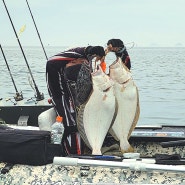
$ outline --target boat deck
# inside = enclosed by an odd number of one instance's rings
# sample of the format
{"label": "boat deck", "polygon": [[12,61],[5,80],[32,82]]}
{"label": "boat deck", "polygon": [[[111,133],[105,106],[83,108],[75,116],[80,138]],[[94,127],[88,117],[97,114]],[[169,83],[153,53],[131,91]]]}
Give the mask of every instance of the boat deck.
{"label": "boat deck", "polygon": [[[139,170],[131,170],[119,168],[109,168],[100,166],[96,167],[83,168],[82,166],[67,166],[48,164],[49,165],[38,166],[20,165],[16,164],[7,174],[0,174],[0,184],[23,185],[21,184],[29,185],[42,185],[49,184],[47,185],[73,184],[114,184],[185,184],[185,173],[178,172],[162,171],[155,170],[151,171]],[[152,156],[158,153],[171,154],[182,154],[182,157],[184,157],[185,146],[164,148],[157,142],[151,142],[139,141],[137,142],[131,142],[132,146],[134,147],[135,151],[141,154],[141,156]],[[0,163],[0,169],[4,168],[5,163]]]}
{"label": "boat deck", "polygon": [[[135,167],[133,170],[129,169],[110,167],[105,167],[99,166],[97,167],[89,166],[85,168],[82,166],[66,166],[50,164],[41,166],[36,166],[22,165],[16,164],[8,173],[4,174],[0,174],[0,185],[10,184],[13,185],[42,185],[83,184],[153,184],[185,184],[185,173],[165,170],[166,171],[154,170],[146,170]],[[185,139],[185,127],[179,126],[174,127],[168,126],[160,126],[156,127],[144,126],[138,126],[132,133],[130,140],[129,140],[135,151],[135,152],[140,153],[140,157],[152,157],[156,154],[179,154],[181,158],[185,158],[185,148],[184,144],[178,142],[179,140],[184,141]],[[33,118],[30,114],[27,124],[31,126],[37,126],[37,117],[39,113],[50,108],[50,106],[38,107],[34,110],[32,106],[25,109],[25,107],[17,107],[15,112],[16,116],[16,121],[8,116],[8,112],[12,110],[10,107],[1,107],[0,112],[0,123],[6,123],[17,124],[18,121],[21,115],[25,116],[32,113],[36,112],[37,116]],[[105,146],[110,146],[115,142],[112,137],[107,136],[105,143]],[[162,147],[161,142],[173,142],[176,141],[177,143],[171,147]],[[104,153],[107,155],[118,155],[117,151],[112,151]],[[6,163],[0,162],[0,170],[2,170]],[[178,165],[184,167],[185,169],[185,165]]]}

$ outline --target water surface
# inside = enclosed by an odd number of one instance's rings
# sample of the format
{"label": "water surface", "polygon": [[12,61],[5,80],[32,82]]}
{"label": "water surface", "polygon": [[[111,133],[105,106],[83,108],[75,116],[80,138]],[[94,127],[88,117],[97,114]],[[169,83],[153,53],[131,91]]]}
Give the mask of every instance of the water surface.
{"label": "water surface", "polygon": [[[151,125],[185,125],[185,71],[184,73],[185,65],[185,48],[138,48],[136,47],[129,50],[128,51],[130,55],[132,63],[132,69],[131,69],[134,80],[139,90],[141,112],[138,124]],[[19,48],[17,47],[4,47],[3,49],[18,91],[22,91],[25,103],[28,104],[27,100],[34,96],[35,93],[31,87],[29,82],[30,76],[27,65]],[[24,52],[29,66],[37,86],[40,92],[44,93],[46,102],[49,97],[47,90],[45,78],[45,73],[46,59],[41,47],[24,47]],[[0,53],[0,68],[1,72],[0,79],[0,98],[4,98],[2,102],[6,105],[12,105],[11,101],[4,101],[8,98],[12,99],[15,94],[15,90],[8,70],[1,52]],[[58,52],[63,51],[64,47],[47,47],[46,50],[48,57],[53,55]],[[115,60],[115,56],[113,54],[109,54],[106,59],[107,64],[111,64]],[[35,102],[29,102],[30,104]]]}

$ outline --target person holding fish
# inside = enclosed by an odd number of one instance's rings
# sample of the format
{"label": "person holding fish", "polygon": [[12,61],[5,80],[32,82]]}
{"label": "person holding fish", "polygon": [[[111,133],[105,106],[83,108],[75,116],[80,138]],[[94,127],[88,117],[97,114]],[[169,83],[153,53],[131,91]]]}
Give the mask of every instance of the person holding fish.
{"label": "person holding fish", "polygon": [[[75,92],[76,84],[78,76],[80,69],[83,72],[81,69],[82,64],[85,63],[89,70],[88,71],[90,74],[92,71],[92,59],[96,57],[96,61],[100,59],[105,56],[105,52],[103,47],[99,46],[89,46],[87,47],[78,47],[67,50],[55,55],[48,60],[46,66],[46,79],[47,83],[48,91],[57,114],[62,117],[63,117],[63,121],[65,129],[62,143],[65,155],[70,154],[81,154],[81,146],[80,137],[77,131],[76,115],[75,100]],[[83,73],[82,76],[83,78]]]}
{"label": "person holding fish", "polygon": [[131,67],[131,63],[130,58],[125,46],[124,45],[123,41],[119,39],[110,39],[107,43],[107,48],[105,50],[106,55],[109,52],[114,52],[116,56],[116,57],[120,57],[122,60],[122,61],[130,71]]}

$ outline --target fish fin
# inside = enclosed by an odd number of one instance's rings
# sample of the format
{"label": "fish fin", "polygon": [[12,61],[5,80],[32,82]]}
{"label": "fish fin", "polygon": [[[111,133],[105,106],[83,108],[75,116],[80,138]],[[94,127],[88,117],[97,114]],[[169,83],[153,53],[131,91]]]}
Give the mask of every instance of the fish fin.
{"label": "fish fin", "polygon": [[136,86],[137,94],[137,104],[135,116],[131,127],[128,135],[128,140],[130,137],[132,132],[135,128],[137,124],[140,114],[140,110],[139,97],[138,89]]}

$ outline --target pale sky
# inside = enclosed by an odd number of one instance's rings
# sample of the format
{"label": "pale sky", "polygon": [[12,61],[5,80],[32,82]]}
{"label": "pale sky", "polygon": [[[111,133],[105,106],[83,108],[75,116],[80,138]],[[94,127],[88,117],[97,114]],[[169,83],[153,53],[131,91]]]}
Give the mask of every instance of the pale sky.
{"label": "pale sky", "polygon": [[[159,46],[166,47],[185,46],[185,25],[184,21],[185,17],[185,0],[64,0],[28,0],[30,7],[38,29],[43,43],[46,46],[72,46],[99,45],[105,46],[108,40],[112,38],[120,38],[126,43],[134,42],[138,47]],[[20,36],[19,40],[23,46],[39,46],[40,42],[25,0],[5,0],[5,2],[17,32],[17,34],[22,26],[26,25],[26,29]],[[0,2],[0,42],[2,46],[19,46],[2,0]]]}

